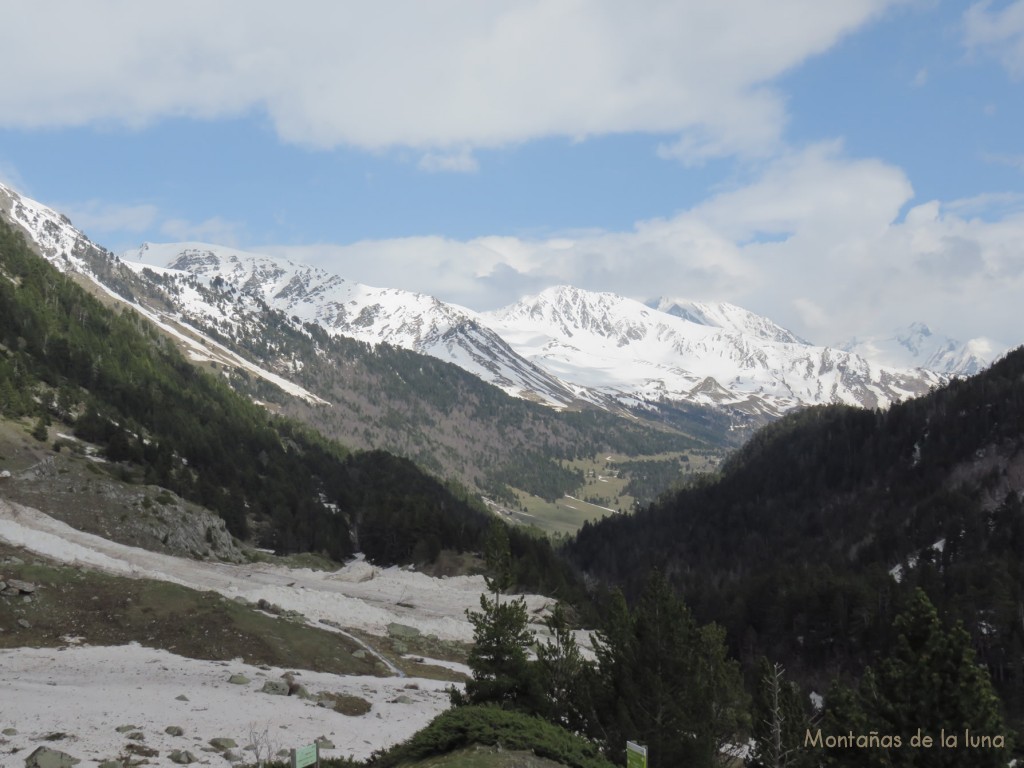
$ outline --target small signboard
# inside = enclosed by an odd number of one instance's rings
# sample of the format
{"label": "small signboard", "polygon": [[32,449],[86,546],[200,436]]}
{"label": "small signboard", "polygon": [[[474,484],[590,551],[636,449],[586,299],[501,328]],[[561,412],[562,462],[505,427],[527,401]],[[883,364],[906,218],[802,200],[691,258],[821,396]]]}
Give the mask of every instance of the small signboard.
{"label": "small signboard", "polygon": [[314,744],[305,746],[291,750],[291,768],[305,768],[308,766],[319,765],[318,756],[318,744]]}
{"label": "small signboard", "polygon": [[633,742],[627,741],[626,749],[627,757],[627,768],[648,768],[647,757],[647,747]]}

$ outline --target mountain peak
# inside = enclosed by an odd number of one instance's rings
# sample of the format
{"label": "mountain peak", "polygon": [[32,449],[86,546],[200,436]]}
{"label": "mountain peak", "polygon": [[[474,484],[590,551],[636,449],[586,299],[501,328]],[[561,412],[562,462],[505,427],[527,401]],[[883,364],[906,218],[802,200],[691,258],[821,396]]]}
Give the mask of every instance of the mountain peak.
{"label": "mountain peak", "polygon": [[728,302],[699,302],[686,299],[661,297],[646,302],[646,306],[697,324],[725,330],[768,341],[809,346],[808,342],[767,318]]}
{"label": "mountain peak", "polygon": [[907,368],[922,368],[949,376],[963,376],[977,374],[1007,350],[1004,346],[988,338],[980,337],[962,342],[934,332],[926,323],[917,321],[888,335],[877,335],[862,339],[854,338],[840,345],[841,349],[858,354],[886,365]]}

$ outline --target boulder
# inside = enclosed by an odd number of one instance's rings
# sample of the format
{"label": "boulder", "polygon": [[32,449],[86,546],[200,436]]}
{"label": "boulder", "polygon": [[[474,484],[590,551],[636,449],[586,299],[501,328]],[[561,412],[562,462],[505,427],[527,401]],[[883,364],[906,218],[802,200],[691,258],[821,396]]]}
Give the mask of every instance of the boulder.
{"label": "boulder", "polygon": [[169,726],[165,729],[165,733],[172,736],[183,736],[184,732],[183,728],[179,726]]}
{"label": "boulder", "polygon": [[280,695],[285,696],[289,695],[289,686],[287,682],[278,680],[267,680],[261,689],[261,692],[273,695]]}
{"label": "boulder", "polygon": [[392,700],[392,703],[403,704],[412,704],[413,700],[409,696],[402,694]]}
{"label": "boulder", "polygon": [[241,674],[232,674],[228,680],[229,683],[239,685],[245,685],[251,682],[249,678]]}
{"label": "boulder", "polygon": [[238,746],[234,739],[224,737],[218,737],[210,740],[208,743],[217,750],[222,751],[234,748]]}
{"label": "boulder", "polygon": [[366,651],[362,649],[358,649],[352,653],[353,658],[361,660],[365,659],[368,655]]}
{"label": "boulder", "polygon": [[9,589],[17,589],[20,593],[30,594],[35,592],[37,588],[35,584],[25,581],[13,579],[8,579],[6,586]]}
{"label": "boulder", "polygon": [[28,621],[22,618],[19,618],[16,623],[20,627],[24,629],[30,629],[31,625]]}
{"label": "boulder", "polygon": [[169,755],[169,759],[176,764],[188,764],[195,763],[197,759],[194,754],[187,750],[173,750]]}
{"label": "boulder", "polygon": [[182,694],[175,697],[176,700],[185,702],[190,701],[186,695]]}
{"label": "boulder", "polygon": [[122,725],[115,728],[115,731],[119,733],[126,733],[138,730],[138,726],[134,725]]}
{"label": "boulder", "polygon": [[387,627],[388,637],[395,638],[403,638],[408,639],[420,636],[420,631],[414,627],[409,626],[398,623],[390,623]]}
{"label": "boulder", "polygon": [[333,742],[332,742],[324,736],[321,736],[314,741],[320,750],[328,749],[332,750],[336,748]]}
{"label": "boulder", "polygon": [[17,735],[18,731],[14,728],[4,728],[1,733],[6,736],[10,736]]}
{"label": "boulder", "polygon": [[136,743],[132,743],[125,746],[125,751],[131,754],[137,755],[141,757],[156,757],[160,755],[157,749]]}
{"label": "boulder", "polygon": [[81,761],[66,753],[45,746],[41,746],[34,751],[25,759],[25,768],[70,768]]}

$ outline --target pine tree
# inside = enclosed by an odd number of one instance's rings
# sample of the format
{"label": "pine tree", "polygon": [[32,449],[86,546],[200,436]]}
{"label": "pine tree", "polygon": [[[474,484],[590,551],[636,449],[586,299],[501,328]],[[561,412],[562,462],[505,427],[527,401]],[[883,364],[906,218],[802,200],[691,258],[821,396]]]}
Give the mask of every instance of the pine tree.
{"label": "pine tree", "polygon": [[630,613],[621,595],[614,596],[604,629],[595,640],[600,682],[597,706],[602,738],[610,758],[621,760],[626,739],[647,743],[651,765],[711,766],[719,763],[721,747],[738,733],[748,707],[737,664],[727,658],[723,631],[715,625],[700,627],[661,574],[652,575],[635,609]]}
{"label": "pine tree", "polygon": [[546,704],[543,714],[548,720],[573,732],[583,732],[593,711],[589,691],[594,666],[584,659],[570,627],[564,610],[559,603],[544,622],[551,634],[551,638],[537,648],[537,664],[540,688],[544,693]]}
{"label": "pine tree", "polygon": [[45,413],[39,416],[31,432],[32,437],[39,441],[44,442],[47,440],[48,434],[48,427],[50,423],[48,416]]}
{"label": "pine tree", "polygon": [[[902,748],[889,750],[886,759],[875,749],[877,764],[897,766],[970,766],[979,768],[1005,766],[1010,758],[1009,736],[1001,714],[1001,707],[986,670],[977,663],[969,635],[959,623],[950,629],[944,627],[936,610],[924,592],[917,589],[908,607],[894,622],[898,635],[893,651],[879,666],[877,672],[867,669],[854,701],[847,695],[839,702],[827,701],[831,715],[826,723],[838,727],[840,733],[866,726],[881,733],[899,734],[904,742]],[[866,752],[857,755],[834,753],[831,765],[868,765]],[[974,737],[1001,737],[1004,747],[986,748],[966,744],[967,731]],[[919,730],[935,739],[935,747],[928,749],[907,748],[911,738]],[[957,737],[957,746],[940,746],[938,742],[942,730]],[[833,713],[838,707],[844,713],[838,717]]]}
{"label": "pine tree", "polygon": [[747,768],[785,768],[808,764],[810,756],[802,749],[810,719],[802,703],[799,688],[785,677],[785,670],[781,664],[769,662],[767,658],[761,657],[758,666],[760,675],[754,697],[753,720],[753,732],[754,746],[751,756],[746,761]]}
{"label": "pine tree", "polygon": [[489,573],[484,578],[492,597],[480,594],[480,611],[467,611],[467,616],[474,628],[474,643],[467,662],[474,675],[467,683],[465,694],[450,688],[452,703],[456,705],[493,703],[506,708],[536,713],[543,708],[543,700],[536,673],[527,652],[535,637],[528,627],[528,615],[524,598],[502,601],[501,595],[512,583],[512,563],[507,530],[502,523],[494,520],[485,542],[485,557]]}

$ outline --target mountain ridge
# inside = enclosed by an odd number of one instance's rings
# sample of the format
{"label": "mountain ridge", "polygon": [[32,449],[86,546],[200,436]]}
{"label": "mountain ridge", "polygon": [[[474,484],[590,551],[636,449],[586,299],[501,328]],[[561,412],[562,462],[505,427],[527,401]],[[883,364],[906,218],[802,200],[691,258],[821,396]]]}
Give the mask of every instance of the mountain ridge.
{"label": "mountain ridge", "polygon": [[[905,370],[876,365],[859,356],[833,348],[812,346],[770,321],[731,305],[690,304],[688,311],[677,301],[657,304],[678,310],[674,314],[615,294],[590,292],[560,285],[483,316],[523,356],[553,371],[559,377],[619,399],[650,400],[664,398],[776,417],[796,407],[836,402],[879,408],[925,392],[945,378],[923,369]],[[726,327],[709,324],[709,317],[719,317]]]}
{"label": "mountain ridge", "polygon": [[923,393],[946,378],[925,369],[901,369],[878,365],[845,350],[813,346],[775,323],[733,305],[663,300],[653,307],[610,293],[598,293],[568,286],[557,286],[497,311],[479,313],[419,293],[363,286],[321,269],[222,246],[173,243],[147,246],[122,256],[128,263],[140,257],[152,262],[156,253],[167,269],[177,269],[259,298],[293,318],[322,325],[330,334],[346,335],[371,344],[388,343],[451,362],[511,394],[563,408],[580,401],[606,408],[641,407],[647,402],[665,400],[731,411],[739,415],[772,418],[796,407],[834,402],[880,407]]}
{"label": "mountain ridge", "polygon": [[[760,423],[798,407],[836,402],[880,408],[925,392],[950,377],[980,370],[999,351],[992,341],[978,338],[962,346],[920,324],[889,340],[874,337],[833,347],[815,346],[772,321],[733,304],[662,297],[644,304],[616,295],[560,285],[491,312],[478,312],[419,293],[361,285],[320,268],[236,248],[200,243],[147,244],[112,259],[136,271],[155,270],[179,286],[167,298],[170,312],[191,312],[228,331],[236,321],[231,307],[209,308],[201,297],[179,298],[190,274],[229,300],[267,305],[299,324],[314,322],[333,335],[344,335],[371,344],[388,343],[453,363],[507,393],[558,408],[574,408],[586,403],[614,411],[670,403],[709,407]],[[52,261],[81,268],[80,252],[92,245],[64,216],[6,189],[7,209]],[[98,281],[109,288],[109,267]]]}

